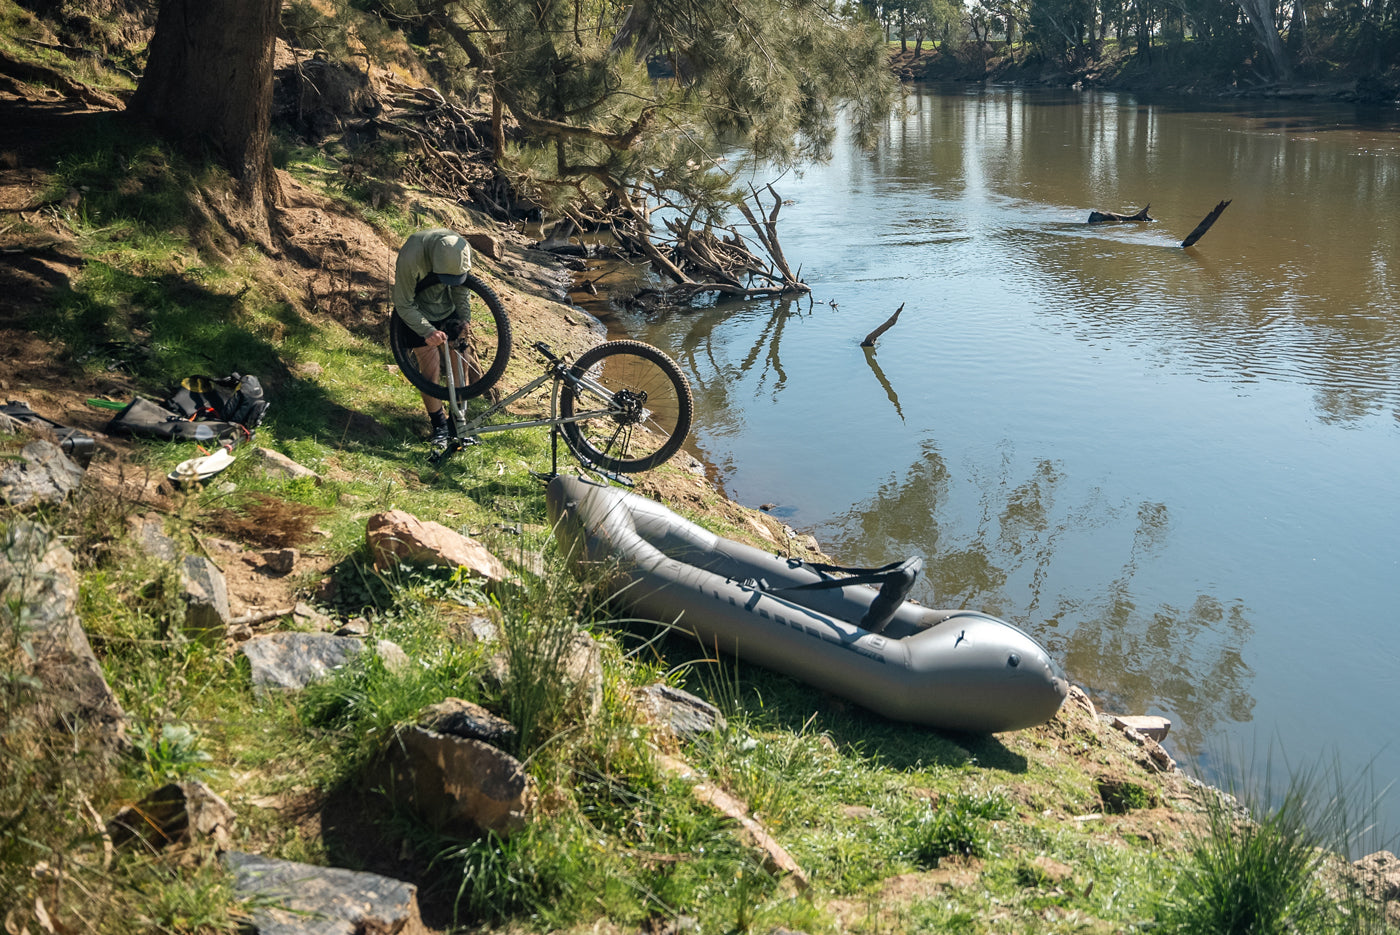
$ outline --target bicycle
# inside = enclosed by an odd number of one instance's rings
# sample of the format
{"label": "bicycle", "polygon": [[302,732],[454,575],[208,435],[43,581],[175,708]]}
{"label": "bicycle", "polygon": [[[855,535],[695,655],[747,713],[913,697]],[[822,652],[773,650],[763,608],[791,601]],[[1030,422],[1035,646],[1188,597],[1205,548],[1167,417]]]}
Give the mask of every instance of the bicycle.
{"label": "bicycle", "polygon": [[[470,272],[464,285],[473,295],[464,327],[452,346],[457,355],[460,378],[455,392],[464,399],[484,394],[493,387],[504,373],[509,360],[512,340],[511,324],[501,300],[486,282]],[[417,356],[408,341],[413,335],[406,323],[395,314],[391,319],[389,341],[394,360],[410,383],[422,392],[446,400],[448,367],[444,367],[436,380],[431,380],[421,372]]]}
{"label": "bicycle", "polygon": [[[442,345],[441,382],[429,381],[417,368],[417,359],[411,353],[400,359],[400,366],[415,387],[447,402],[451,435],[445,445],[436,447],[429,460],[436,465],[455,452],[478,442],[481,435],[515,429],[550,426],[554,475],[558,470],[557,442],[560,436],[584,467],[620,480],[616,475],[646,471],[668,460],[684,444],[693,418],[693,400],[689,385],[679,367],[664,352],[641,342],[622,340],[605,342],[582,353],[571,365],[542,341],[531,345],[544,359],[544,373],[495,402],[469,422],[466,416],[464,401],[491,388],[484,375],[472,380],[470,352],[477,342],[467,335],[454,346]],[[552,380],[549,417],[491,424],[488,420]],[[457,386],[465,372],[466,386]]]}

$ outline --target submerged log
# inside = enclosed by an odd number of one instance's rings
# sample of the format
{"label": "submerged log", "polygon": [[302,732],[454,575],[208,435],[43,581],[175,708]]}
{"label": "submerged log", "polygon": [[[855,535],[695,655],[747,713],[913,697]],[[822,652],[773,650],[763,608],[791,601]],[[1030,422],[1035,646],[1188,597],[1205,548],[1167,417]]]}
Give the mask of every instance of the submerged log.
{"label": "submerged log", "polygon": [[880,326],[865,337],[860,346],[865,347],[874,347],[876,339],[896,323],[904,307],[903,302],[896,311]]}
{"label": "submerged log", "polygon": [[1215,222],[1232,200],[1223,200],[1199,223],[1181,244],[1182,248],[1187,248],[1199,241]]}
{"label": "submerged log", "polygon": [[1150,202],[1135,214],[1127,215],[1109,212],[1092,211],[1086,223],[1092,224],[1105,223],[1140,222],[1151,222],[1155,220],[1149,216],[1148,211],[1150,207]]}

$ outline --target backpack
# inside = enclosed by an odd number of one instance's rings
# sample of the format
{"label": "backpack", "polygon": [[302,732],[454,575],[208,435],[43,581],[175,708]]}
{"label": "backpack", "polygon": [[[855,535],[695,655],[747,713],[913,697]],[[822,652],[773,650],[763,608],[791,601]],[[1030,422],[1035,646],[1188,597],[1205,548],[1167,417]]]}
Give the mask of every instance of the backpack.
{"label": "backpack", "polygon": [[257,377],[235,374],[219,379],[202,376],[187,377],[169,397],[158,404],[140,397],[133,400],[108,423],[106,430],[112,434],[219,443],[230,442],[237,443],[251,439],[254,429],[261,423],[269,406]]}
{"label": "backpack", "polygon": [[269,406],[258,378],[233,372],[230,376],[219,379],[196,375],[182,379],[180,387],[161,404],[184,419],[222,421],[241,425],[251,432],[261,423]]}

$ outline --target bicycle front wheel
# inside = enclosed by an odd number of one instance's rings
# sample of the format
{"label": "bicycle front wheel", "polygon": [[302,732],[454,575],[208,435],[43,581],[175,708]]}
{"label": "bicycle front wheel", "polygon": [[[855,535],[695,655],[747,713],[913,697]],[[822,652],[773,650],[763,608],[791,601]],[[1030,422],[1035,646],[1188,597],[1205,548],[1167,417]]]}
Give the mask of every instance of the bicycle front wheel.
{"label": "bicycle front wheel", "polygon": [[[486,393],[502,376],[509,360],[512,337],[510,321],[499,298],[491,287],[474,274],[468,274],[465,286],[473,293],[465,325],[458,340],[450,342],[457,371],[455,377],[458,399],[472,398]],[[415,335],[397,315],[392,315],[390,330],[390,346],[396,363],[407,380],[422,393],[444,400],[448,398],[447,373],[440,363],[440,353],[434,350],[434,364],[426,374],[414,349],[408,343]]]}
{"label": "bicycle front wheel", "polygon": [[566,421],[560,429],[568,445],[580,459],[605,470],[623,473],[646,471],[668,460],[683,444],[689,431],[693,414],[693,401],[688,383],[677,365],[660,350],[636,341],[612,341],[587,350],[571,366],[571,377],[560,385],[559,412]]}

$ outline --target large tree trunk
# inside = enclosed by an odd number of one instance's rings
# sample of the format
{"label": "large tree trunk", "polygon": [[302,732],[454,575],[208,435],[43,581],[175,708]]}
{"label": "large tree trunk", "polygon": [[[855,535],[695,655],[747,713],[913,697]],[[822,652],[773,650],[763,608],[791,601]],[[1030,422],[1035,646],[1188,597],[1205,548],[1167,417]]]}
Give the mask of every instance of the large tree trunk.
{"label": "large tree trunk", "polygon": [[1266,61],[1270,78],[1277,81],[1290,81],[1292,76],[1291,63],[1277,28],[1272,0],[1236,0],[1245,14]]}
{"label": "large tree trunk", "polygon": [[269,213],[280,191],[269,153],[274,47],[282,0],[161,0],[156,29],[149,48],[149,63],[128,108],[131,113],[153,124],[162,135],[188,151],[209,153],[236,179],[239,213],[225,218],[238,232],[269,246]]}

